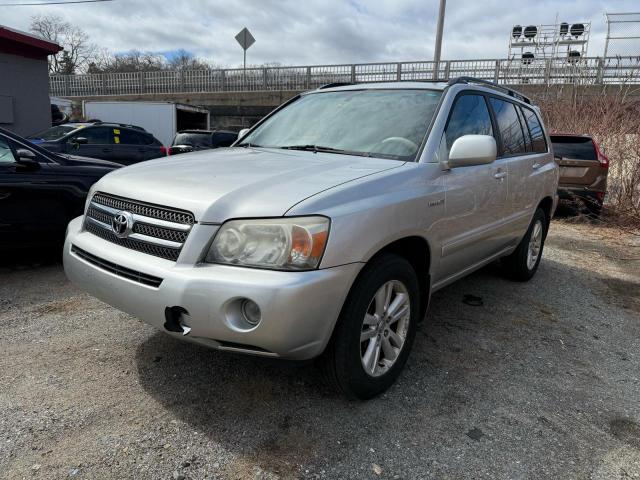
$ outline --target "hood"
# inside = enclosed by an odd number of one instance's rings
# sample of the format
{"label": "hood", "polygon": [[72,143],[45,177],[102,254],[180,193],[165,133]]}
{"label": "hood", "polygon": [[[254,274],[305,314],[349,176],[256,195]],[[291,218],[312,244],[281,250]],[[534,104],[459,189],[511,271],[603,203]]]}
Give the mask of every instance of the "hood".
{"label": "hood", "polygon": [[404,165],[401,161],[334,154],[259,148],[245,148],[237,147],[202,151],[160,160],[152,160],[116,170],[104,177],[95,185],[94,190],[151,203],[187,210],[194,213],[197,221],[203,222],[220,223],[230,218],[282,216],[295,204],[320,192],[350,181]]}
{"label": "hood", "polygon": [[66,165],[75,166],[75,165],[82,166],[92,166],[112,168],[119,168],[123,165],[105,160],[81,156],[65,154],[59,154],[58,152],[57,156],[62,158]]}

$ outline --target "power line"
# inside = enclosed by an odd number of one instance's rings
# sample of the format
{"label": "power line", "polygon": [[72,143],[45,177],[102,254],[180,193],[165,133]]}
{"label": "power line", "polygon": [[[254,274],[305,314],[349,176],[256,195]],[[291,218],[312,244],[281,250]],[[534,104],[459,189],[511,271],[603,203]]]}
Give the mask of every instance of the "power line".
{"label": "power line", "polygon": [[59,5],[71,4],[92,3],[104,2],[115,1],[113,0],[71,0],[69,1],[53,1],[49,2],[29,3],[8,3],[0,4],[0,7],[9,6],[36,6]]}

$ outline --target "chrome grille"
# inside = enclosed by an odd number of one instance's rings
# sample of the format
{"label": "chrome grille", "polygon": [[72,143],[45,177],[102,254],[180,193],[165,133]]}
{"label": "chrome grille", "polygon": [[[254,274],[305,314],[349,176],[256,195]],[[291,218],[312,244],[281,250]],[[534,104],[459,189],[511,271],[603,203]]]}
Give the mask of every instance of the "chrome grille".
{"label": "chrome grille", "polygon": [[92,197],[92,202],[111,207],[118,210],[125,210],[130,212],[148,217],[155,218],[172,222],[191,225],[195,222],[194,215],[188,212],[136,201],[126,199],[119,197],[108,195],[98,192]]}
{"label": "chrome grille", "polygon": [[[85,229],[91,233],[115,244],[151,255],[175,261],[178,257],[182,248],[195,221],[193,214],[189,212],[118,197],[98,192],[92,198],[85,217]],[[127,212],[131,218],[132,225],[128,225],[126,234],[117,235],[112,227],[113,219],[122,212]]]}

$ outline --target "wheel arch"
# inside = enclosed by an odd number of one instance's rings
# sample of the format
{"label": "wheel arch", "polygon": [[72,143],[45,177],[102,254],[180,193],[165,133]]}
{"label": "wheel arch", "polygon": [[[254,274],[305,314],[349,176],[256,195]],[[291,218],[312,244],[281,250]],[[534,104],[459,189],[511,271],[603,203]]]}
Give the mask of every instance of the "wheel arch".
{"label": "wheel arch", "polygon": [[545,230],[545,235],[548,230],[551,220],[552,211],[553,207],[553,201],[552,197],[548,196],[542,199],[539,203],[537,208],[542,209],[545,214],[547,222]]}
{"label": "wheel arch", "polygon": [[431,247],[428,241],[424,237],[417,235],[411,235],[394,240],[380,248],[369,257],[367,263],[380,256],[387,253],[394,254],[403,258],[409,262],[413,267],[418,278],[421,296],[420,299],[420,319],[423,319],[428,307],[430,297],[431,277],[430,272],[432,261]]}

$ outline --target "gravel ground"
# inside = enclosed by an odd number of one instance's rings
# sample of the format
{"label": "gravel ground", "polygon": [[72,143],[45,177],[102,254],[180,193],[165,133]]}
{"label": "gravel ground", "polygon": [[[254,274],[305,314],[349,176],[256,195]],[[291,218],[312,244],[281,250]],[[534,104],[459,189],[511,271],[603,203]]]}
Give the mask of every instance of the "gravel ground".
{"label": "gravel ground", "polygon": [[[503,279],[494,265],[434,294],[429,321],[422,323],[408,365],[398,383],[383,396],[368,402],[349,402],[322,386],[313,364],[295,364],[220,353],[177,341],[96,300],[67,283],[60,264],[22,265],[15,261],[0,270],[0,478],[134,478],[138,479],[219,478],[357,478],[618,479],[640,478],[640,237],[609,229],[564,221],[553,223],[541,267],[534,280],[523,285]],[[483,306],[465,304],[466,294],[482,298]]]}

